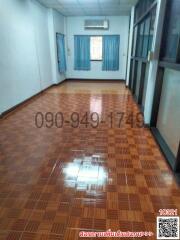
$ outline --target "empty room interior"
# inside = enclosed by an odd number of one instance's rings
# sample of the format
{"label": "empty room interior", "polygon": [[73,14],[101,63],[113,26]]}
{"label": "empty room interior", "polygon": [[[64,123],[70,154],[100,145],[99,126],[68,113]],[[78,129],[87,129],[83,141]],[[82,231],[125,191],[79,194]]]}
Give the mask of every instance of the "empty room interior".
{"label": "empty room interior", "polygon": [[0,240],[67,240],[90,239],[180,239],[179,230],[180,196],[180,0],[0,0]]}

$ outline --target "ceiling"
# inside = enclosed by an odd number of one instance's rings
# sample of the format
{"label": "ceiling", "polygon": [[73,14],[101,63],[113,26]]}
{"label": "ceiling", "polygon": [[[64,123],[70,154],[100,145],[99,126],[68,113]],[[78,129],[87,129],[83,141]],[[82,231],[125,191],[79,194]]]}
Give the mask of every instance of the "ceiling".
{"label": "ceiling", "polygon": [[66,16],[112,16],[125,15],[129,15],[130,13],[131,7],[136,4],[137,0],[37,0],[46,6],[55,9],[61,13]]}

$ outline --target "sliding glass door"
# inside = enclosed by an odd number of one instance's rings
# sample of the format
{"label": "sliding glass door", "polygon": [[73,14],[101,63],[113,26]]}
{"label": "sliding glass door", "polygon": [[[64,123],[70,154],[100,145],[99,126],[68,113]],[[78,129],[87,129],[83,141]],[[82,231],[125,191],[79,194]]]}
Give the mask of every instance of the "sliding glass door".
{"label": "sliding glass door", "polygon": [[179,144],[180,136],[180,92],[179,94],[180,88],[180,72],[173,70],[174,69],[165,68],[160,101],[158,115],[157,120],[157,124],[156,126],[162,136],[168,145],[174,156],[177,156]]}
{"label": "sliding glass door", "polygon": [[129,86],[133,94],[136,101],[140,107],[140,108],[143,113],[145,99],[146,95],[146,91],[148,75],[149,65],[148,59],[149,51],[151,51],[154,28],[154,25],[156,13],[156,1],[148,0],[150,1],[144,0],[138,2],[135,9],[135,19],[133,35],[133,45],[131,57],[130,75],[130,79]]}
{"label": "sliding glass door", "polygon": [[152,130],[159,144],[171,166],[175,171],[180,171],[180,107],[180,0],[167,0],[166,11],[164,22],[164,29],[161,44],[161,52],[159,61],[158,72],[156,81],[155,90],[152,113],[151,124]]}

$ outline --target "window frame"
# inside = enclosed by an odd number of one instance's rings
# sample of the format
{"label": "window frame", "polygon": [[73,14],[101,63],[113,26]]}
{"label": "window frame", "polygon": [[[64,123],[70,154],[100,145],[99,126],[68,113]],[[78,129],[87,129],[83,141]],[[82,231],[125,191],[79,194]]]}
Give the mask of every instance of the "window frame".
{"label": "window frame", "polygon": [[[142,60],[147,60],[148,58],[148,54],[151,49],[150,47],[152,47],[150,44],[151,29],[153,25],[153,17],[154,11],[156,15],[156,4],[154,5],[153,3],[153,5],[149,10],[138,23],[134,24],[134,32],[136,27],[137,30],[136,39],[133,39],[133,40],[135,44],[133,47],[134,47],[134,56],[131,56],[137,58],[138,58]],[[149,18],[149,28],[147,32],[148,42],[146,46],[146,49],[144,49],[144,43],[145,33],[147,21]],[[140,35],[142,38],[142,42],[140,42]],[[144,55],[143,56],[143,51],[147,53]],[[141,33],[142,30],[142,35]]]}
{"label": "window frame", "polygon": [[[90,61],[95,62],[102,62],[103,60],[103,35],[90,35]],[[101,48],[102,54],[102,58],[100,59],[92,59],[91,56],[91,38],[94,37],[101,37],[102,41],[102,50]]]}
{"label": "window frame", "polygon": [[172,64],[170,63],[177,65],[175,64],[180,64],[180,35],[179,35],[176,48],[175,51],[176,51],[176,55],[173,57],[167,56],[165,50],[169,42],[168,41],[168,37],[170,36],[169,31],[169,29],[173,14],[172,15],[173,10],[171,13],[172,8],[173,0],[171,1],[167,1],[166,8],[166,13],[165,11],[166,17],[164,21],[163,34],[163,35],[161,47],[160,54],[160,61],[162,62],[166,62]]}

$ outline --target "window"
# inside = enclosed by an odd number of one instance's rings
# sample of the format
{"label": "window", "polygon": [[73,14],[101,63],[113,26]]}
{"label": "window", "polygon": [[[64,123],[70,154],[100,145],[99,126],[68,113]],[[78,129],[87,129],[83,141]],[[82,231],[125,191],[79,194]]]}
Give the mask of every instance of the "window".
{"label": "window", "polygon": [[150,26],[151,20],[150,16],[148,16],[145,21],[144,31],[143,38],[142,54],[142,57],[146,58],[148,54],[148,45],[150,37]]}
{"label": "window", "polygon": [[143,44],[144,30],[144,20],[142,23],[138,25],[138,29],[137,44],[137,51],[136,53],[137,57],[142,57],[142,50]]}
{"label": "window", "polygon": [[165,25],[165,29],[163,38],[164,44],[162,51],[163,49],[161,56],[163,60],[170,62],[178,62],[178,54],[180,43],[180,1],[178,0],[171,0],[173,1],[168,1],[167,8],[166,18]]}
{"label": "window", "polygon": [[144,14],[144,12],[145,14],[147,10],[148,12],[148,9],[153,5],[151,4],[155,3],[155,0],[139,0],[139,1],[136,6],[135,9],[135,22],[137,22]]}
{"label": "window", "polygon": [[151,51],[152,49],[152,45],[154,30],[155,21],[156,15],[156,8],[154,8],[151,12],[151,21],[150,25],[149,40],[148,47],[148,51]]}
{"label": "window", "polygon": [[102,36],[91,36],[90,39],[90,59],[93,61],[102,61]]}
{"label": "window", "polygon": [[[134,30],[134,35],[137,39],[136,49],[135,56],[138,57],[143,58],[147,58],[148,54],[152,47],[152,43],[154,28],[155,16],[156,12],[156,8],[153,8],[149,14],[139,23],[136,26]],[[137,35],[136,33],[137,31]]]}

